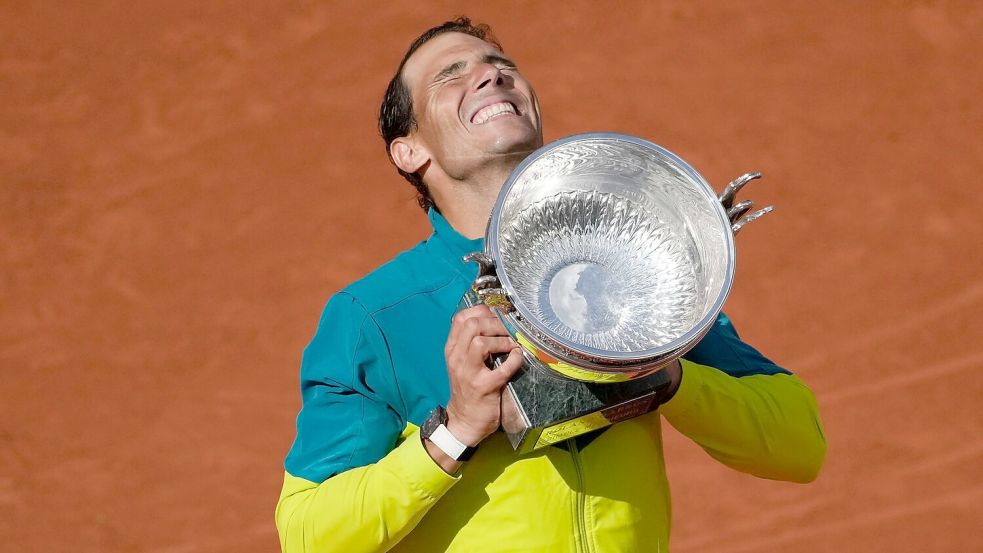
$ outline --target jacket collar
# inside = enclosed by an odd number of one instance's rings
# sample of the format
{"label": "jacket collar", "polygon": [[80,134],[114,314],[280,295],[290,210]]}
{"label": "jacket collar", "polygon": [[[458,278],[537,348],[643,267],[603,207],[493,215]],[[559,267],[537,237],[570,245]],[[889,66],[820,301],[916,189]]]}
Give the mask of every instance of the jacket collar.
{"label": "jacket collar", "polygon": [[469,239],[457,232],[443,216],[432,206],[428,211],[428,218],[433,229],[433,233],[427,243],[433,246],[431,250],[469,282],[474,280],[477,275],[477,264],[473,262],[463,263],[463,256],[475,252],[484,251],[484,238]]}

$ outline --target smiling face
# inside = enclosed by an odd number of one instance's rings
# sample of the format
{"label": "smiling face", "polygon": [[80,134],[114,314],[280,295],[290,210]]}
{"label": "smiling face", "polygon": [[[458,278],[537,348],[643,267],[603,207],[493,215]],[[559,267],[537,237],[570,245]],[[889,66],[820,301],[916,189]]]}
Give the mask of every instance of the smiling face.
{"label": "smiling face", "polygon": [[409,160],[409,172],[422,171],[427,182],[444,174],[454,180],[466,180],[475,172],[492,165],[507,165],[509,170],[528,153],[542,145],[542,136],[538,103],[533,89],[518,71],[514,63],[493,45],[478,38],[461,33],[451,32],[438,36],[421,46],[409,59],[403,69],[402,77],[412,96],[417,126],[406,141],[413,149],[412,155],[402,155]]}

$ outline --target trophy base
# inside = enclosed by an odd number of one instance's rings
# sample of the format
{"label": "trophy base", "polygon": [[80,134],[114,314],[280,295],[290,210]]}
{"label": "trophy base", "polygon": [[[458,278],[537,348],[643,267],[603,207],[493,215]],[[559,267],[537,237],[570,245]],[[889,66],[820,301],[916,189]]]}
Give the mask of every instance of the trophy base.
{"label": "trophy base", "polygon": [[524,453],[593,431],[621,421],[642,415],[657,409],[663,401],[670,382],[667,372],[663,370],[628,381],[615,383],[593,383],[566,379],[551,373],[534,359],[527,357],[523,366],[508,385],[502,398],[502,427],[514,449],[519,453]]}

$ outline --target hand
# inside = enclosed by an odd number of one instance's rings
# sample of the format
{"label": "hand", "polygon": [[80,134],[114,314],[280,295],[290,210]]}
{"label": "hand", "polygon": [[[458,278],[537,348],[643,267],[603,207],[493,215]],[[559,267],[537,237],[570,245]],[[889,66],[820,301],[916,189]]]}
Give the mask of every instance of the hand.
{"label": "hand", "polygon": [[[459,312],[453,318],[450,332],[445,347],[445,357],[450,382],[451,394],[447,408],[448,418],[447,429],[459,440],[469,446],[475,446],[499,428],[501,415],[501,398],[504,387],[522,364],[523,358],[517,343],[512,339],[498,317],[485,305],[479,305]],[[500,366],[493,370],[486,363],[491,354],[507,352],[508,356]]]}

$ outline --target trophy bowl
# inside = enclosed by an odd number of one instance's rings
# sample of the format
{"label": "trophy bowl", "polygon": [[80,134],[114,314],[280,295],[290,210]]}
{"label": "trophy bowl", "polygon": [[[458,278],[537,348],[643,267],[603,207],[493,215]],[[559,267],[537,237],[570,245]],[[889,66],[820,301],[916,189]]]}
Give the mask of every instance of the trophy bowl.
{"label": "trophy bowl", "polygon": [[[735,270],[735,247],[730,218],[709,183],[685,161],[658,145],[636,137],[612,133],[590,133],[568,137],[546,145],[526,158],[503,185],[487,227],[482,274],[474,285],[483,301],[493,307],[525,351],[561,376],[591,382],[620,382],[652,373],[694,347],[715,321],[730,291]],[[495,276],[489,281],[487,266]]]}

